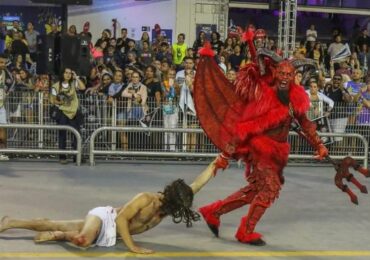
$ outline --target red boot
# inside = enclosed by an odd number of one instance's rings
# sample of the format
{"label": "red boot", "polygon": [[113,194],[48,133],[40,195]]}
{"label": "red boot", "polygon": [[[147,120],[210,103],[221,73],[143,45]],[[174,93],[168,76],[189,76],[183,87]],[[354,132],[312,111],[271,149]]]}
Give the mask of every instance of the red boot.
{"label": "red boot", "polygon": [[247,217],[243,217],[241,220],[241,222],[236,234],[235,233],[235,237],[239,242],[257,246],[262,246],[266,244],[264,240],[262,240],[262,234],[255,232],[247,233]]}
{"label": "red boot", "polygon": [[202,215],[208,226],[214,235],[217,237],[219,236],[219,231],[220,221],[219,216],[216,216],[215,213],[222,205],[223,204],[221,200],[219,200],[215,202],[200,208],[199,207],[199,211]]}
{"label": "red boot", "polygon": [[264,240],[262,240],[262,236],[260,233],[254,232],[255,227],[265,212],[266,210],[270,205],[271,204],[265,204],[260,202],[258,203],[253,202],[250,207],[248,213],[248,215],[242,218],[241,222],[236,234],[235,235],[236,239],[240,242],[249,244],[257,246],[262,246],[266,244]]}

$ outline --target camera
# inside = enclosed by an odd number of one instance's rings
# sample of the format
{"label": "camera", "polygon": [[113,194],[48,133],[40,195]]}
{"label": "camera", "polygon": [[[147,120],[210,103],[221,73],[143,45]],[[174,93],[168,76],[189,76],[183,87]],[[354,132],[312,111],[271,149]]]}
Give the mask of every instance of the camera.
{"label": "camera", "polygon": [[65,104],[70,104],[72,100],[72,98],[63,93],[59,93],[61,94],[58,94],[56,98],[57,98],[57,100],[64,103]]}

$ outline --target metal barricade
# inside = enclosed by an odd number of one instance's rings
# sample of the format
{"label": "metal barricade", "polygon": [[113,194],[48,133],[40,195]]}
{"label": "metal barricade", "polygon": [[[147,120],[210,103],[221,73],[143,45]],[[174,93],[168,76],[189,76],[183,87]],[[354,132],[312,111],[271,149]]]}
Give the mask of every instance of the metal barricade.
{"label": "metal barricade", "polygon": [[[159,107],[154,99],[147,99],[147,115],[153,116],[145,131],[151,128],[161,129],[152,133],[150,139],[151,145],[139,145],[134,149],[148,154],[155,152],[175,151],[179,153],[214,154],[217,150],[203,133],[196,116],[188,110],[184,113],[177,104],[173,115],[168,116],[163,109],[163,104]],[[342,156],[346,155],[361,156],[365,147],[359,138],[346,134],[362,134],[369,143],[370,135],[370,110],[359,103],[349,103],[335,104],[334,109],[327,118],[327,113],[326,105],[321,102],[313,102],[308,115],[313,121],[321,120],[325,123],[318,130],[322,133],[334,133],[329,136],[329,140],[323,140],[333,156]],[[90,139],[93,132],[102,127],[126,127],[142,129],[142,120],[134,120],[129,108],[127,98],[119,98],[110,100],[105,96],[79,94],[80,108],[84,116],[84,122],[81,130],[82,146],[82,155],[89,156]],[[40,126],[55,125],[54,121],[49,118],[50,105],[48,92],[16,91],[8,94],[5,105],[10,123],[23,124],[34,124]],[[19,149],[39,148],[54,147],[57,137],[54,132],[39,128],[20,131],[16,129],[8,131],[8,147],[13,147]],[[113,151],[130,150],[129,143],[145,143],[148,138],[143,134],[126,134],[121,131],[107,131],[102,135],[98,136],[95,145],[101,150]],[[302,139],[294,135],[289,135],[292,155],[311,155],[313,151]],[[297,156],[290,157],[298,161]]]}
{"label": "metal barricade", "polygon": [[[158,151],[147,151],[113,150],[95,150],[95,140],[100,133],[106,131],[128,132],[143,133],[165,133],[163,132],[171,133],[194,134],[203,134],[203,129],[185,129],[173,128],[169,129],[163,128],[151,128],[129,127],[103,127],[94,131],[91,136],[90,143],[90,155],[89,157],[90,165],[94,165],[95,161],[94,159],[95,155],[116,155],[139,156],[152,156],[156,157],[160,156],[177,157],[185,157],[189,156],[194,157],[214,157],[218,154],[216,148],[213,148],[215,152],[211,153],[199,152],[189,152],[185,150],[165,151],[166,150]],[[182,145],[182,149],[184,148]]]}
{"label": "metal barricade", "polygon": [[[329,146],[329,154],[331,158],[336,159],[342,159],[350,155],[353,159],[358,160],[362,160],[365,168],[367,168],[368,164],[369,144],[365,137],[359,134],[350,134],[328,133],[319,133],[320,137],[328,137],[333,138],[337,137],[345,139],[354,138],[358,140],[350,140],[355,141],[358,145],[362,144],[361,148],[362,152],[351,153],[346,151],[339,153],[339,148],[331,150]],[[313,150],[311,146],[307,149],[298,151],[292,148],[288,159],[312,159]],[[290,138],[294,137],[298,137],[298,134],[294,132],[289,132],[289,136]],[[300,141],[304,141],[303,139]],[[362,142],[360,143],[356,141]],[[306,147],[308,147],[308,143],[307,145]]]}
{"label": "metal barricade", "polygon": [[66,130],[72,133],[75,137],[77,142],[77,146],[76,150],[70,150],[50,149],[30,148],[27,149],[23,148],[10,148],[0,149],[0,153],[5,153],[28,154],[67,154],[76,155],[76,164],[79,166],[81,163],[81,154],[82,140],[81,136],[78,131],[74,128],[69,126],[63,125],[46,125],[24,124],[5,124],[0,126],[2,128],[19,130],[20,129],[33,129],[38,130],[42,129],[53,130]]}
{"label": "metal barricade", "polygon": [[[163,150],[159,151],[138,151],[133,149],[129,150],[96,150],[95,142],[97,135],[105,131],[127,132],[144,133],[161,133],[165,132],[170,133],[195,134],[204,134],[203,129],[181,129],[149,128],[127,127],[102,127],[93,132],[90,141],[90,153],[89,160],[91,165],[95,165],[95,155],[115,155],[138,156],[151,156],[156,157],[160,156],[175,157],[185,157],[189,156],[194,157],[212,157],[216,156],[218,152],[215,146],[209,153],[195,152],[188,152],[184,146],[179,145],[183,150],[180,149],[176,151],[167,151]],[[367,167],[368,161],[369,146],[367,140],[362,135],[356,134],[346,134],[324,133],[320,133],[320,137],[332,137],[355,138],[362,142],[363,146],[362,154],[355,154],[350,156],[357,160],[363,160],[364,167]],[[310,152],[306,154],[291,153],[289,156],[290,159],[313,159],[313,152],[312,147]],[[348,154],[338,154],[334,152],[329,155],[334,159],[344,159]],[[288,137],[298,136],[298,134],[294,132],[290,132]]]}

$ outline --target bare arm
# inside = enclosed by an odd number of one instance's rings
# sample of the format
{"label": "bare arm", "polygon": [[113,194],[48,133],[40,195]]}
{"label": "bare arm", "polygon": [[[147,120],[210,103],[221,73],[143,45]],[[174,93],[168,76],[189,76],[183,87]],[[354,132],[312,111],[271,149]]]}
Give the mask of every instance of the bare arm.
{"label": "bare arm", "polygon": [[190,186],[192,189],[194,194],[195,194],[209,181],[211,177],[215,176],[215,172],[217,169],[216,164],[216,160],[213,160],[204,171],[198,176],[196,178]]}
{"label": "bare arm", "polygon": [[124,243],[128,248],[131,252],[144,254],[153,253],[153,251],[148,249],[143,248],[136,246],[134,242],[130,233],[129,226],[129,221],[144,208],[152,202],[152,198],[148,194],[144,193],[141,193],[136,196],[129,202],[123,208],[118,214],[116,220],[117,228],[118,232],[122,238]]}

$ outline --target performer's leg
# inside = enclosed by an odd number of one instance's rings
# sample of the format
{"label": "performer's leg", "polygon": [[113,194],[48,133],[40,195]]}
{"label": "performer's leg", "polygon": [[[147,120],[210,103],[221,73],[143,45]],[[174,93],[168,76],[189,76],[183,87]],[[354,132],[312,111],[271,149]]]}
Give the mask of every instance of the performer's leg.
{"label": "performer's leg", "polygon": [[80,230],[83,226],[84,221],[82,220],[61,221],[57,221],[46,219],[34,219],[30,220],[12,219],[6,216],[1,219],[0,226],[0,232],[10,229],[26,229],[36,231],[71,231]]}
{"label": "performer's leg", "polygon": [[215,202],[205,206],[199,209],[199,213],[200,212],[207,223],[207,224],[216,237],[218,237],[220,222],[220,216],[243,206],[252,202],[257,193],[255,188],[253,184],[247,186],[232,194],[223,200],[219,200]]}
{"label": "performer's leg", "polygon": [[82,247],[87,247],[89,246],[95,241],[99,234],[101,229],[102,224],[102,220],[99,217],[91,215],[87,215],[84,224],[82,228],[78,234],[70,238],[70,241],[76,245]]}
{"label": "performer's leg", "polygon": [[101,219],[98,216],[88,215],[85,220],[83,224],[82,229],[64,232],[59,230],[55,231],[50,231],[40,232],[34,237],[35,242],[56,241],[69,241],[76,245],[80,247],[87,247],[91,245],[96,239],[99,235],[102,223]]}
{"label": "performer's leg", "polygon": [[263,245],[266,243],[261,239],[262,235],[261,234],[254,232],[255,227],[265,212],[271,205],[278,196],[281,187],[280,176],[275,170],[269,169],[264,169],[256,172],[257,181],[256,185],[260,188],[258,193],[252,202],[248,212],[247,216],[242,218],[239,228],[235,236],[240,242],[255,245]]}
{"label": "performer's leg", "polygon": [[79,234],[79,231],[77,230],[75,231],[69,231],[65,232],[61,231],[48,231],[38,232],[34,238],[34,242],[39,243],[49,241],[72,241],[72,240],[75,236]]}

